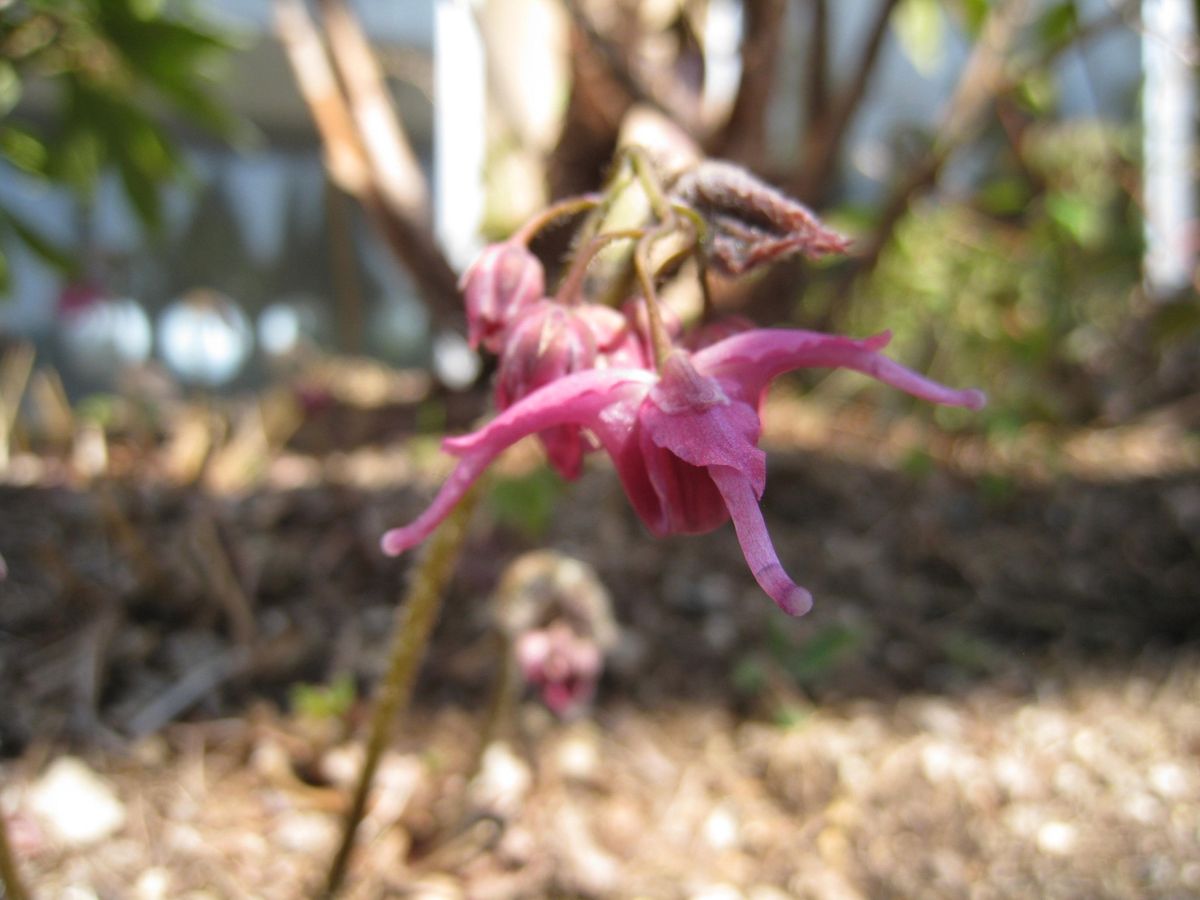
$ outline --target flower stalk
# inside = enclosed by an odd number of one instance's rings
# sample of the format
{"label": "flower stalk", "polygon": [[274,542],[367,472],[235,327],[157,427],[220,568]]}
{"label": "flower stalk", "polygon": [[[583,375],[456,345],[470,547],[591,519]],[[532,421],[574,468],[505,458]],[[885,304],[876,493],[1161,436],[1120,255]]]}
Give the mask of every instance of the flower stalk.
{"label": "flower stalk", "polygon": [[511,236],[510,240],[522,244],[528,244],[536,234],[560,218],[575,215],[594,209],[603,201],[598,194],[586,194],[569,198],[553,205],[525,223]]}
{"label": "flower stalk", "polygon": [[621,240],[639,240],[645,232],[640,229],[623,229],[600,233],[592,238],[576,252],[567,272],[555,294],[555,300],[565,305],[571,305],[580,301],[583,283],[588,268],[597,255],[611,244]]}
{"label": "flower stalk", "polygon": [[404,603],[397,609],[387,671],[378,689],[369,729],[365,757],[350,805],[345,815],[340,844],[331,862],[323,888],[317,897],[334,898],[343,884],[358,827],[365,813],[367,800],[379,762],[395,722],[408,709],[418,669],[439,613],[444,593],[467,533],[471,513],[477,503],[481,488],[477,486],[466,494],[460,503],[438,528],[415,568]]}

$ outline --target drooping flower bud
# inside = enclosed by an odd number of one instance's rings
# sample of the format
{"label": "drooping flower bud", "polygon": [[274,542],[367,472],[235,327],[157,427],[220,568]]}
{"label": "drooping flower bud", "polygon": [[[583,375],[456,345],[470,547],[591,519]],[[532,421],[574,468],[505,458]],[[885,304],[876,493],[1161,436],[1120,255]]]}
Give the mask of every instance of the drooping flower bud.
{"label": "drooping flower bud", "polygon": [[487,246],[462,276],[459,286],[463,293],[468,322],[468,338],[472,348],[482,347],[497,354],[504,345],[506,328],[521,311],[544,296],[544,270],[536,256],[522,243],[507,241]]}
{"label": "drooping flower bud", "polygon": [[[503,410],[538,389],[566,375],[593,367],[597,357],[596,339],[587,322],[574,307],[566,307],[549,300],[542,300],[525,308],[507,330],[495,383],[495,402],[498,410]],[[578,477],[586,448],[579,427],[561,426],[538,433],[550,462],[565,479]]]}

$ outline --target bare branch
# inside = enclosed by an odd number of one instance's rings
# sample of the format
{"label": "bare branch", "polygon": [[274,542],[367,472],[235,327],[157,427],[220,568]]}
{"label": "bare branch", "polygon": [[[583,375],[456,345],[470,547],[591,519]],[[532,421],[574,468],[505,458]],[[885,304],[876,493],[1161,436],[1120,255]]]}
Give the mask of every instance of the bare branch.
{"label": "bare branch", "polygon": [[823,193],[829,188],[834,166],[848,128],[865,95],[876,66],[891,17],[900,0],[881,0],[876,17],[871,26],[860,59],[855,67],[853,80],[836,99],[826,115],[811,124],[806,138],[802,167],[792,191],[808,203],[818,203]]}
{"label": "bare branch", "polygon": [[[274,0],[277,30],[304,99],[323,141],[327,168],[334,183],[358,200],[397,261],[409,272],[439,325],[461,320],[456,275],[439,248],[426,221],[399,204],[394,183],[391,194],[384,189],[385,180],[396,177],[396,172],[384,173],[373,159],[382,160],[385,170],[401,151],[377,148],[374,159],[368,151],[368,140],[359,126],[341,90],[317,29],[302,0]],[[371,141],[385,139],[386,132],[373,131]]]}
{"label": "bare branch", "polygon": [[812,13],[808,57],[808,76],[806,82],[807,123],[811,129],[827,115],[829,103],[829,72],[828,53],[829,31],[829,13],[828,0],[812,0]]}
{"label": "bare branch", "polygon": [[742,69],[738,92],[727,120],[709,142],[708,151],[712,155],[736,160],[752,168],[759,168],[763,151],[764,116],[775,81],[776,63],[781,43],[782,25],[786,4],[783,0],[746,0],[745,7],[746,20],[741,52]]}
{"label": "bare branch", "polygon": [[376,58],[357,21],[347,8],[344,0],[322,0],[322,15],[328,37],[331,57],[344,87],[349,108],[381,192],[389,203],[412,219],[425,221],[429,219],[429,198],[424,176],[401,124],[396,115]]}
{"label": "bare branch", "polygon": [[675,122],[694,138],[702,132],[699,102],[693,91],[667,71],[655,73],[655,83],[650,83],[631,65],[627,52],[600,32],[576,0],[564,0],[564,5],[574,25],[584,36],[588,44],[597,54],[613,77],[634,102],[650,106]]}

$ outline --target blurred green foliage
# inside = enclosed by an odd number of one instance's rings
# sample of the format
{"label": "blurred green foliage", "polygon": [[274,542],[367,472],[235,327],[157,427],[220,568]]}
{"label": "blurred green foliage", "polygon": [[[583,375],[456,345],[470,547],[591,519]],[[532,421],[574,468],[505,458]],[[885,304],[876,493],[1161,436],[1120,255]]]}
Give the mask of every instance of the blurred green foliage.
{"label": "blurred green foliage", "polygon": [[[161,186],[185,172],[181,154],[167,123],[181,118],[227,139],[234,134],[236,122],[213,96],[214,81],[233,44],[231,39],[199,23],[187,6],[162,0],[10,0],[0,3],[0,160],[31,177],[68,188],[86,203],[104,172],[115,171],[131,207],[145,227],[153,232],[161,222]],[[73,260],[10,209],[0,208],[0,238],[16,238],[56,268],[69,269]],[[0,294],[6,290],[8,268],[0,243]]]}
{"label": "blurred green foliage", "polygon": [[292,686],[289,693],[291,708],[300,716],[316,719],[334,719],[343,717],[349,712],[357,698],[357,691],[353,677],[347,674],[338,675],[329,685],[299,683]]}
{"label": "blurred green foliage", "polygon": [[565,483],[548,467],[540,466],[529,473],[514,477],[497,477],[489,494],[488,507],[495,520],[503,526],[512,528],[531,540],[539,540],[545,537],[551,523],[557,502],[564,491]]}
{"label": "blurred green foliage", "polygon": [[933,377],[951,384],[985,385],[991,402],[979,420],[1000,433],[1030,421],[1081,421],[1097,413],[1096,380],[1112,354],[1140,278],[1141,222],[1125,184],[1135,183],[1135,130],[1095,120],[1032,121],[1014,151],[1007,151],[989,168],[990,176],[967,196],[942,196],[917,204],[900,222],[876,269],[856,289],[846,325],[853,334],[893,330],[892,353]]}

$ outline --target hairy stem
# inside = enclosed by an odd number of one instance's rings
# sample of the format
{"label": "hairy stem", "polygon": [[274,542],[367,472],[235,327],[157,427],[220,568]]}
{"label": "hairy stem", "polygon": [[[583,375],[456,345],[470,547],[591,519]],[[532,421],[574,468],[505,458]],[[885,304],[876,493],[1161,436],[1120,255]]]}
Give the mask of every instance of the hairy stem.
{"label": "hairy stem", "polygon": [[579,196],[567,198],[545,209],[520,227],[511,239],[522,244],[527,244],[542,230],[557,219],[567,216],[575,215],[596,208],[602,200],[598,194],[585,194]]}
{"label": "hairy stem", "polygon": [[592,238],[576,252],[569,269],[556,292],[555,298],[558,302],[569,305],[578,301],[587,269],[597,254],[610,244],[620,240],[629,240],[640,239],[644,234],[643,229],[624,229],[601,233]]}
{"label": "hairy stem", "polygon": [[369,729],[365,758],[350,806],[346,812],[340,844],[330,865],[324,886],[318,897],[329,898],[336,896],[344,880],[357,829],[364,815],[367,800],[376,770],[396,719],[408,709],[417,671],[439,612],[444,591],[465,538],[470,515],[478,500],[480,487],[469,492],[435,532],[417,564],[404,602],[397,610],[392,638],[388,669],[378,689]]}
{"label": "hairy stem", "polygon": [[660,370],[671,349],[671,342],[666,330],[662,317],[650,267],[649,255],[654,243],[674,230],[675,222],[666,222],[647,232],[638,243],[634,255],[634,267],[636,276],[645,298],[652,343],[654,348],[656,367]]}

